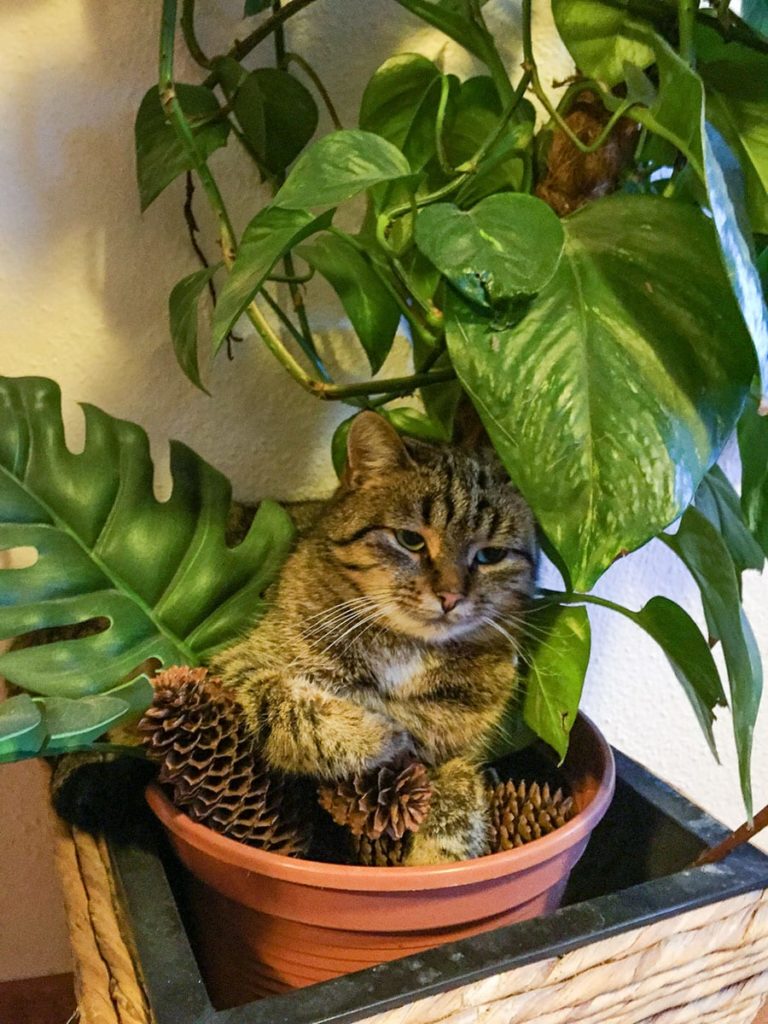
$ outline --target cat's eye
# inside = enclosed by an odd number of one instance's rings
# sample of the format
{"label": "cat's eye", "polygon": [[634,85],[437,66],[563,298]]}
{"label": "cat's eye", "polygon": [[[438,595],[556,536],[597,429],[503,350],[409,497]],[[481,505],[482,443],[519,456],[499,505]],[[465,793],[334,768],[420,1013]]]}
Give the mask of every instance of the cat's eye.
{"label": "cat's eye", "polygon": [[407,550],[414,552],[422,551],[426,545],[424,537],[417,532],[408,530],[395,530],[395,538],[400,545]]}
{"label": "cat's eye", "polygon": [[475,555],[475,560],[478,565],[491,565],[498,564],[507,557],[508,552],[506,548],[498,547],[485,547],[479,549]]}

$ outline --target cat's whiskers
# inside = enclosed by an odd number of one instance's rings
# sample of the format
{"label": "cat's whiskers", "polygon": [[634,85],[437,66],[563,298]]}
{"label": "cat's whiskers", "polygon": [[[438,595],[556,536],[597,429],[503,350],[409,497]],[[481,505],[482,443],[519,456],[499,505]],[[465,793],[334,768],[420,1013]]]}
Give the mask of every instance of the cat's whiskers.
{"label": "cat's whiskers", "polygon": [[332,628],[347,619],[363,613],[378,602],[376,600],[387,595],[383,590],[380,594],[376,593],[359,598],[355,598],[320,613],[321,617],[315,616],[316,621],[307,629],[302,628],[302,633],[305,639],[320,634],[326,630]]}
{"label": "cat's whiskers", "polygon": [[323,649],[320,653],[325,654],[336,646],[346,637],[357,629],[360,628],[370,622],[373,624],[376,620],[383,619],[385,615],[385,611],[381,606],[377,605],[373,613],[362,619],[355,622],[339,636]]}
{"label": "cat's whiskers", "polygon": [[489,616],[483,616],[481,620],[494,629],[508,641],[516,657],[523,657],[521,646],[517,640],[502,626],[495,620]]}
{"label": "cat's whiskers", "polygon": [[[549,632],[541,630],[539,635],[532,638],[534,642],[534,650],[556,650],[555,644],[549,639]],[[532,651],[521,642],[519,653],[521,659],[529,668],[533,665]],[[522,625],[519,627],[522,638],[526,634]]]}

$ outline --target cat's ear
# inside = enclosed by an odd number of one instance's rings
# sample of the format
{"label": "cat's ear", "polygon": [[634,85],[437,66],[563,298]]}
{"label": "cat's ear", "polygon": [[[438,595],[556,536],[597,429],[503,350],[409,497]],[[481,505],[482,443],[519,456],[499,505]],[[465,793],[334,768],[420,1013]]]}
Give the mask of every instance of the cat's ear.
{"label": "cat's ear", "polygon": [[403,469],[413,464],[401,438],[387,420],[372,411],[363,411],[352,421],[347,440],[347,460],[342,482],[351,488],[361,487],[370,482],[381,482],[381,477],[394,470]]}
{"label": "cat's ear", "polygon": [[453,443],[458,446],[469,449],[492,448],[492,443],[480,418],[473,404],[466,395],[462,395],[455,412],[453,428]]}

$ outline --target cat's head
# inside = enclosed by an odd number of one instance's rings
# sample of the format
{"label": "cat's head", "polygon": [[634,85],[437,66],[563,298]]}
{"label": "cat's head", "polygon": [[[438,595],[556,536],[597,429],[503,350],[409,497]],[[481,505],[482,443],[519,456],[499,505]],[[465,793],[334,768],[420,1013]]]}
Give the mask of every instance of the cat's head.
{"label": "cat's head", "polygon": [[341,573],[360,596],[360,611],[395,632],[433,643],[519,632],[520,616],[533,586],[537,552],[534,520],[529,508],[510,480],[489,444],[440,445],[402,439],[382,416],[366,411],[354,419],[348,438],[347,464],[339,490],[320,526],[324,558],[329,571]]}

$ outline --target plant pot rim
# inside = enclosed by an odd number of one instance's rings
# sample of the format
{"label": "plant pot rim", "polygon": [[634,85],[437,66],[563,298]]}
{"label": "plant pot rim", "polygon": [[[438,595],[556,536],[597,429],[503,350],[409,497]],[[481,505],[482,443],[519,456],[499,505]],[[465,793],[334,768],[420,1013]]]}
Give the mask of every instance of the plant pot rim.
{"label": "plant pot rim", "polygon": [[581,712],[574,728],[578,731],[583,728],[594,746],[600,768],[596,790],[587,804],[567,823],[551,833],[523,846],[470,860],[446,864],[394,868],[334,864],[292,857],[263,850],[226,837],[199,823],[193,821],[169,799],[155,782],[147,786],[146,797],[152,810],[164,826],[179,840],[231,866],[286,881],[320,888],[351,889],[362,891],[434,890],[494,880],[512,871],[523,872],[559,855],[566,849],[586,839],[605,812],[612,798],[615,785],[615,765],[611,748],[597,727]]}

